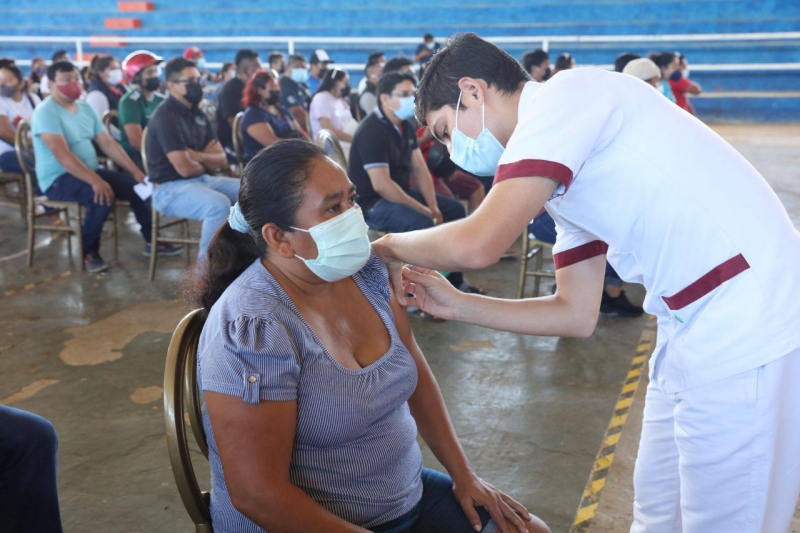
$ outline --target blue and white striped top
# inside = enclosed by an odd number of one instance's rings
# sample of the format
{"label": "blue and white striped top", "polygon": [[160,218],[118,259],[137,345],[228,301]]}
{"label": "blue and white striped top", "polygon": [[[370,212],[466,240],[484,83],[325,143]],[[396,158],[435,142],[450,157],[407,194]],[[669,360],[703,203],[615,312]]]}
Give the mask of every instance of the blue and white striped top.
{"label": "blue and white striped top", "polygon": [[[247,403],[297,400],[297,427],[289,479],[322,506],[343,519],[368,529],[407,514],[421,500],[421,453],[416,441],[417,427],[406,402],[418,384],[415,361],[400,340],[389,303],[390,294],[386,266],[373,254],[363,269],[352,278],[380,316],[391,336],[391,349],[371,365],[357,370],[344,368],[325,350],[284,290],[258,260],[232,283],[212,308],[201,336],[198,354],[198,377],[200,389],[240,397]],[[208,440],[212,490],[211,505],[212,522],[216,533],[236,533],[264,531],[233,507],[227,489],[210,419],[203,409],[203,423]]]}

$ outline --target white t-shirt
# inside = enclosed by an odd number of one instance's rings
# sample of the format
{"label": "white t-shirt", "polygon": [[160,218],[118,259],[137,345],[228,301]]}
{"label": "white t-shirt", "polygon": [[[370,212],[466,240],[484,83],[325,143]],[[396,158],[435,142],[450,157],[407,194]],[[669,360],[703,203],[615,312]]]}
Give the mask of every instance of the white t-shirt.
{"label": "white t-shirt", "polygon": [[557,223],[557,240],[553,250],[557,269],[607,252],[607,258],[623,280],[643,284],[647,290],[644,308],[659,319],[659,342],[651,364],[652,377],[668,392],[676,392],[722,379],[764,365],[800,347],[800,236],[774,192],[752,165],[714,131],[633,77],[594,68],[583,68],[563,71],[544,85],[529,81],[522,92],[517,126],[500,161],[495,181],[519,177],[546,176],[562,184],[545,206]]}
{"label": "white t-shirt", "polygon": [[314,96],[310,108],[310,117],[312,136],[313,138],[322,128],[319,122],[319,118],[326,118],[330,120],[334,128],[343,131],[348,131],[351,122],[356,122],[351,113],[350,108],[344,98],[338,98],[326,91]]}
{"label": "white t-shirt", "polygon": [[[21,101],[17,102],[10,97],[4,97],[0,96],[0,116],[7,117],[11,126],[12,130],[16,131],[16,126],[19,121],[24,119],[29,121],[33,112],[33,108],[40,103],[39,96],[32,94],[23,94]],[[14,146],[0,139],[0,154],[15,150]]]}

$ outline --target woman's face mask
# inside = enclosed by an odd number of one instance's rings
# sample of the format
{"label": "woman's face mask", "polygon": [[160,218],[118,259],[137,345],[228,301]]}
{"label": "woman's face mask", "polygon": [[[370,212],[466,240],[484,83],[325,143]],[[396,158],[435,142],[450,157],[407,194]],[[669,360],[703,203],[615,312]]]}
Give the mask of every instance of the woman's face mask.
{"label": "woman's face mask", "polygon": [[105,77],[107,82],[111,85],[117,86],[122,82],[123,78],[123,73],[121,69],[117,68],[108,70]]}
{"label": "woman's face mask", "polygon": [[291,75],[291,79],[297,83],[306,83],[309,78],[309,69],[305,68],[296,67],[292,69]]}
{"label": "woman's face mask", "polygon": [[315,275],[327,282],[334,282],[351,276],[361,270],[369,259],[371,252],[371,248],[368,236],[368,227],[364,219],[361,209],[356,206],[331,219],[307,229],[292,227],[293,230],[309,233],[316,244],[318,252],[317,259],[307,259],[295,254]]}

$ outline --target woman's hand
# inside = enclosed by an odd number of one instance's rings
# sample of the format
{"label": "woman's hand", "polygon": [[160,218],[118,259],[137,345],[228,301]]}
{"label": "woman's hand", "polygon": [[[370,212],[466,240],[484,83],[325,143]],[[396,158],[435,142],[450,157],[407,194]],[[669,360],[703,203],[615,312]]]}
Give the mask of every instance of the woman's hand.
{"label": "woman's hand", "polygon": [[455,317],[455,308],[463,294],[454,287],[439,272],[411,265],[403,268],[402,273],[403,289],[405,293],[410,293],[413,298],[406,298],[407,305],[417,306],[423,311],[436,317],[452,321]]}
{"label": "woman's hand", "polygon": [[525,523],[531,521],[532,517],[525,507],[480,478],[470,471],[468,474],[458,479],[454,479],[453,491],[455,499],[461,506],[476,531],[480,531],[482,527],[481,521],[475,507],[481,506],[486,510],[502,532],[507,533],[527,533],[528,529]]}

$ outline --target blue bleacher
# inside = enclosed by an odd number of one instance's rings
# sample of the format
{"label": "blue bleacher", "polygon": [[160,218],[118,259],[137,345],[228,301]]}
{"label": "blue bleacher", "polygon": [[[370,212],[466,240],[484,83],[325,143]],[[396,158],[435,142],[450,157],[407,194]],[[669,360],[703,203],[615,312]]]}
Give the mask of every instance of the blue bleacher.
{"label": "blue bleacher", "polygon": [[[219,0],[191,3],[184,0],[155,0],[155,11],[142,13],[119,13],[115,0],[85,0],[69,3],[58,0],[28,0],[11,8],[8,0],[0,9],[0,35],[88,36],[93,35],[168,37],[232,36],[417,37],[429,30],[439,38],[461,31],[474,31],[484,36],[620,35],[779,32],[796,31],[800,28],[800,2],[789,0],[696,0],[690,3],[679,0],[514,0],[500,4],[474,0],[461,3],[450,0],[434,5],[419,0],[374,2],[365,0],[341,0],[334,4],[321,5],[317,0],[295,0],[289,4],[281,2],[248,2]],[[551,57],[569,51],[580,64],[610,64],[619,52],[628,51],[644,54],[653,50],[680,50],[695,64],[800,63],[800,40],[784,41],[713,43],[614,44],[610,43],[551,44]],[[800,121],[799,98],[709,98],[693,100],[702,118],[717,121]],[[691,76],[707,91],[783,92],[799,90],[800,70],[760,72],[726,72],[694,71]],[[339,63],[362,63],[368,53],[380,47],[388,55],[413,55],[415,45],[376,46],[348,44],[298,44],[297,51],[306,55],[322,45]],[[61,44],[0,43],[0,56],[27,58],[35,56],[49,57],[55,48],[73,49],[74,44],[67,41]],[[231,61],[236,49],[247,44],[231,45],[204,45],[209,62]],[[134,30],[104,30],[104,19],[111,17],[140,18],[143,28]],[[83,48],[87,53],[108,52],[121,56],[143,46],[131,45],[121,48]],[[167,57],[180,54],[186,45],[157,45],[149,47]],[[516,58],[532,47],[515,45],[505,48]],[[252,45],[265,54],[276,48],[285,50],[285,45]],[[361,78],[361,72],[351,72],[354,84]]]}

